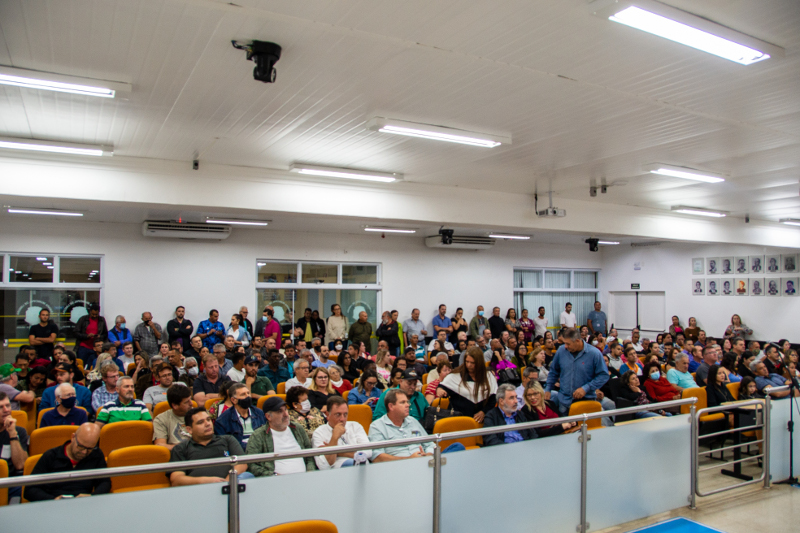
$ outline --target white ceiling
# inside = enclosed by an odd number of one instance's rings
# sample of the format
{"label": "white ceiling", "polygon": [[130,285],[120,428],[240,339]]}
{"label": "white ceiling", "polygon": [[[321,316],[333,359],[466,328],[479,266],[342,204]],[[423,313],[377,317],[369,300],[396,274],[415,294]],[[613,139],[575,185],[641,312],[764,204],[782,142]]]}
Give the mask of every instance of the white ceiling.
{"label": "white ceiling", "polygon": [[[800,3],[796,0],[671,0],[665,2],[787,49],[785,57],[745,67],[592,16],[585,0],[404,0],[324,0],[300,2],[293,0],[172,0],[5,0],[0,3],[0,65],[133,83],[128,99],[102,99],[0,86],[0,134],[113,145],[118,156],[189,161],[199,155],[200,160],[219,164],[284,169],[294,162],[401,172],[411,182],[529,194],[553,189],[558,197],[588,199],[590,179],[619,183],[592,201],[666,209],[677,203],[719,209],[766,220],[800,216]],[[369,132],[363,125],[375,115],[510,134],[514,144],[489,150]],[[230,39],[275,41],[283,47],[275,85],[252,80],[252,64],[230,45]],[[643,175],[641,166],[652,161],[694,166],[729,174],[727,183],[710,185]]]}

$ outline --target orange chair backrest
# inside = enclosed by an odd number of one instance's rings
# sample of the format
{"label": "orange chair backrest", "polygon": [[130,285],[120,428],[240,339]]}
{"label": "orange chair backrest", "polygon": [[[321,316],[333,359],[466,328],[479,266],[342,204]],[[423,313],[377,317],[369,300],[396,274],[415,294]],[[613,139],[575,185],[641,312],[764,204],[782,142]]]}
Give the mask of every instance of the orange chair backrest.
{"label": "orange chair backrest", "polygon": [[424,373],[422,377],[422,382],[423,388],[426,384],[427,385],[429,373]]}
{"label": "orange chair backrest", "polygon": [[[569,416],[601,412],[602,410],[602,405],[596,401],[581,401],[570,405]],[[593,429],[602,427],[601,419],[597,418],[595,419],[591,419],[587,421],[587,428]]]}
{"label": "orange chair backrest", "polygon": [[430,406],[435,407],[439,407],[443,409],[448,409],[449,407],[449,398],[435,398]]}
{"label": "orange chair backrest", "polygon": [[323,520],[305,520],[303,521],[291,522],[268,527],[259,531],[258,533],[338,533],[338,528],[331,522]]}
{"label": "orange chair backrest", "polygon": [[740,387],[740,382],[737,382],[733,383],[729,383],[726,385],[734,400],[738,400],[739,389]]}
{"label": "orange chair backrest", "polygon": [[[7,478],[8,476],[8,463],[5,461],[0,461],[0,479]],[[8,503],[8,489],[7,488],[3,489],[0,489],[0,506],[6,506]]]}
{"label": "orange chair backrest", "polygon": [[259,409],[263,409],[263,405],[269,397],[277,397],[282,398],[285,402],[286,396],[285,394],[277,394],[275,395],[265,395],[261,397],[257,400],[257,406]]}
{"label": "orange chair backrest", "polygon": [[[695,405],[697,410],[702,409],[707,407],[707,394],[705,388],[696,387],[694,388],[683,389],[681,397],[682,399],[691,398],[697,398],[697,401]],[[681,408],[681,414],[689,414],[691,405],[683,405]]]}
{"label": "orange chair backrest", "polygon": [[[438,420],[435,425],[433,430],[433,434],[448,433],[473,429],[478,429],[479,425],[472,417],[460,416],[456,416]],[[466,447],[471,447],[478,446],[478,437],[468,437],[457,439],[441,441],[440,445],[443,450],[455,442],[459,442]]]}
{"label": "orange chair backrest", "polygon": [[[36,426],[37,428],[41,426],[42,419],[44,414],[48,412],[53,410],[55,408],[46,408],[38,412],[37,421]],[[87,414],[88,416],[88,411],[83,407],[75,405],[77,406],[74,407],[84,410]]]}
{"label": "orange chair backrest", "polygon": [[122,421],[103,425],[101,430],[99,444],[102,451],[107,458],[112,451],[130,446],[143,445],[150,445],[153,441],[153,426],[151,422],[145,421]]}
{"label": "orange chair backrest", "polygon": [[334,363],[338,365],[338,358],[339,356],[335,354],[329,354],[329,359],[333,361]]}
{"label": "orange chair backrest", "polygon": [[20,410],[26,413],[27,417],[27,424],[25,428],[29,436],[37,426],[36,425],[37,415],[36,417],[37,407],[35,400],[34,402],[22,402],[20,405]]}
{"label": "orange chair backrest", "polygon": [[213,405],[218,402],[221,401],[219,398],[211,398],[204,401],[204,407],[207,411],[210,410]]}
{"label": "orange chair backrest", "polygon": [[163,401],[153,406],[153,414],[152,416],[154,420],[157,416],[170,409],[169,403],[167,401]]}
{"label": "orange chair backrest", "polygon": [[39,455],[52,448],[62,445],[67,441],[71,439],[74,432],[76,432],[79,426],[52,426],[36,429],[30,436],[30,443],[28,451],[29,455]]}
{"label": "orange chair backrest", "polygon": [[279,383],[276,389],[277,394],[285,394],[286,392],[286,387],[285,382],[280,382],[282,383]]}
{"label": "orange chair backrest", "polygon": [[[27,458],[23,470],[23,475],[26,476],[31,475],[35,467],[42,455],[32,455]],[[21,500],[22,503],[26,503],[29,501],[23,496],[25,496],[23,487],[23,492]]]}
{"label": "orange chair backrest", "polygon": [[342,396],[345,401],[346,402],[348,398],[350,390],[343,392]]}
{"label": "orange chair backrest", "polygon": [[[138,445],[114,450],[109,454],[107,463],[109,468],[164,463],[169,462],[170,452],[166,447],[151,445]],[[136,475],[111,477],[112,492],[125,492],[170,487],[166,473],[162,473],[140,474]]]}
{"label": "orange chair backrest", "polygon": [[126,368],[126,373],[128,373],[132,371],[136,368],[136,363],[129,363]]}
{"label": "orange chair backrest", "polygon": [[11,415],[16,421],[17,427],[21,427],[27,430],[28,424],[28,416],[26,412],[21,410],[12,410]]}
{"label": "orange chair backrest", "polygon": [[364,429],[366,433],[369,433],[369,429],[372,421],[373,412],[370,406],[361,404],[349,405],[348,420],[351,421],[360,423]]}

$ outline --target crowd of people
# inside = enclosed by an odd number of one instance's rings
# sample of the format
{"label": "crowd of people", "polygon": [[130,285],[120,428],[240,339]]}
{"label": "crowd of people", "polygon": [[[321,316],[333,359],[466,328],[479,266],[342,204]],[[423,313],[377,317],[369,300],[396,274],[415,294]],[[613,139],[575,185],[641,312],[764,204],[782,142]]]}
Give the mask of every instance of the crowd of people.
{"label": "crowd of people", "polygon": [[[0,365],[0,449],[12,475],[21,475],[27,457],[28,433],[16,424],[10,412],[35,402],[44,413],[39,427],[66,425],[78,426],[69,441],[44,453],[32,472],[36,474],[102,468],[107,464],[98,446],[102,426],[132,420],[153,421],[153,445],[168,448],[173,462],[320,448],[320,456],[259,462],[236,467],[241,477],[289,474],[431,455],[434,444],[392,445],[391,441],[430,434],[430,406],[446,398],[452,414],[469,417],[485,427],[513,426],[483,438],[484,447],[533,439],[577,430],[575,423],[559,423],[534,429],[514,430],[514,424],[565,417],[574,402],[597,401],[605,410],[677,400],[685,389],[705,387],[709,407],[736,400],[762,397],[768,389],[783,386],[798,377],[798,355],[787,340],[764,344],[746,338],[752,334],[736,314],[720,339],[707,336],[692,317],[684,327],[676,315],[668,329],[650,340],[635,328],[624,341],[609,323],[598,301],[584,324],[579,324],[569,302],[552,328],[543,308],[531,319],[527,309],[502,311],[496,306],[487,318],[481,305],[468,321],[460,307],[451,318],[442,304],[429,332],[417,308],[401,325],[397,311],[386,312],[374,332],[365,312],[350,326],[337,303],[326,321],[309,308],[291,328],[287,338],[268,305],[254,326],[243,306],[225,327],[215,309],[195,328],[179,306],[165,329],[146,311],[131,332],[124,316],[117,316],[111,329],[96,304],[77,322],[75,351],[56,341],[58,332],[45,309],[12,364]],[[26,487],[24,497],[32,501],[87,496],[111,491],[108,478]],[[224,481],[228,475],[228,466],[177,470],[167,476],[173,486]],[[347,418],[351,405],[369,406],[373,414],[369,430]],[[325,454],[324,447],[385,442],[385,447],[357,452]],[[673,412],[656,406],[636,416],[669,416]],[[740,382],[736,399],[725,385]],[[164,401],[168,407],[154,418],[154,408]],[[775,398],[789,396],[788,390],[772,393]],[[444,452],[464,450],[457,442]],[[603,419],[603,424],[614,425],[612,415]],[[286,395],[275,394],[280,385]]]}

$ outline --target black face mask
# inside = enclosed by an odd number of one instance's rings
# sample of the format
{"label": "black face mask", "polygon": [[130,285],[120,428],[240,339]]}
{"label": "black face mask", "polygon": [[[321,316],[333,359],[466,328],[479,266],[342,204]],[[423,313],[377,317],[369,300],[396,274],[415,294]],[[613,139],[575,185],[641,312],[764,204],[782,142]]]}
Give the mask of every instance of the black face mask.
{"label": "black face mask", "polygon": [[247,398],[243,398],[237,399],[238,405],[240,408],[249,410],[251,408],[252,404],[252,398],[250,397],[245,397]]}

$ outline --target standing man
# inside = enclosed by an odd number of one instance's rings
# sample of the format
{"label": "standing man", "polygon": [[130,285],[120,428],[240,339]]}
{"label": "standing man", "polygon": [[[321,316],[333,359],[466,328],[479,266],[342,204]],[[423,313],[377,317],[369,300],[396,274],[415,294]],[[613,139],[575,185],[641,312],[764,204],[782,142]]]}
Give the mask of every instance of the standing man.
{"label": "standing man", "polygon": [[484,331],[487,327],[487,321],[484,315],[485,314],[483,305],[478,305],[476,311],[476,315],[471,320],[469,326],[469,334],[471,338],[477,342],[478,338],[482,336]]}
{"label": "standing man", "polygon": [[224,375],[220,375],[220,367],[216,356],[212,354],[208,354],[203,358],[204,369],[204,373],[200,375],[194,380],[193,387],[193,398],[198,406],[204,406],[206,400],[219,397],[219,391],[221,384],[231,379]]}
{"label": "standing man", "polygon": [[[545,389],[545,399],[552,400],[558,407],[561,414],[566,416],[572,403],[583,399],[596,401],[596,390],[600,389],[609,379],[609,374],[604,360],[599,350],[583,341],[575,328],[569,328],[563,331],[564,345],[559,348],[551,364]],[[560,389],[557,394],[552,392],[556,383],[560,383]]]}
{"label": "standing man", "polygon": [[405,344],[406,345],[411,344],[412,335],[416,334],[419,339],[424,339],[427,334],[427,331],[423,322],[419,320],[420,310],[416,308],[414,308],[411,313],[411,318],[403,322],[402,326]]}
{"label": "standing man", "polygon": [[533,319],[535,329],[534,334],[534,338],[539,337],[539,336],[544,337],[547,330],[549,324],[549,320],[545,316],[546,311],[544,306],[540,306],[538,309],[538,316]]}
{"label": "standing man", "polygon": [[594,310],[588,314],[587,321],[587,325],[590,332],[594,335],[601,334],[606,335],[607,329],[607,318],[605,313],[601,309],[601,304],[599,301],[595,301],[594,306]]}
{"label": "standing man", "polygon": [[119,357],[123,355],[123,346],[127,343],[133,343],[133,338],[131,332],[127,329],[125,317],[119,314],[115,319],[115,326],[108,333],[108,340],[117,348],[117,356]]}
{"label": "standing man", "polygon": [[193,329],[193,325],[191,321],[185,318],[185,306],[178,306],[175,311],[175,318],[167,322],[167,332],[170,344],[176,341],[180,341],[184,352],[189,349],[191,337]]}
{"label": "standing man", "polygon": [[152,321],[152,314],[149,312],[144,312],[141,317],[143,321],[135,327],[133,337],[135,346],[137,351],[144,351],[151,355],[158,353],[159,349],[159,345],[163,334],[161,325]]}
{"label": "standing man", "polygon": [[499,339],[502,337],[503,333],[507,331],[505,324],[505,320],[500,316],[500,307],[494,307],[492,316],[488,320],[488,324],[491,334],[491,339]]}
{"label": "standing man", "polygon": [[247,318],[249,311],[246,306],[241,306],[239,312],[243,319],[243,323],[242,326],[246,329],[249,334],[251,339],[253,338],[254,334],[254,330],[252,322]]}
{"label": "standing man", "polygon": [[357,347],[363,342],[367,349],[371,349],[372,324],[368,322],[368,314],[364,311],[360,311],[358,320],[352,324],[348,333],[348,340]]}
{"label": "standing man", "polygon": [[577,325],[577,319],[575,313],[571,311],[573,307],[570,302],[567,302],[565,306],[565,310],[561,313],[560,318],[560,322],[561,328],[575,328]]}
{"label": "standing man", "polygon": [[435,336],[438,336],[439,331],[445,331],[448,337],[453,331],[452,322],[450,318],[446,316],[447,305],[441,304],[438,309],[438,315],[433,318],[432,322]]}
{"label": "standing man", "polygon": [[262,334],[266,344],[267,339],[273,339],[277,346],[282,334],[282,330],[280,325],[277,320],[274,319],[274,313],[272,307],[268,307],[264,309],[263,319],[258,323],[263,323],[263,329],[257,333]]}
{"label": "standing man", "polygon": [[41,359],[52,360],[53,350],[54,344],[59,330],[56,324],[50,321],[50,312],[46,309],[42,309],[39,313],[39,323],[32,326],[29,330],[29,344],[35,348],[38,358]]}
{"label": "standing man", "polygon": [[197,329],[197,334],[203,341],[203,346],[212,351],[215,345],[222,342],[225,337],[225,326],[218,320],[219,314],[216,309],[212,309],[209,313],[209,319],[201,322]]}
{"label": "standing man", "polygon": [[77,353],[77,357],[83,360],[87,368],[93,364],[95,359],[94,348],[94,340],[100,339],[105,341],[108,337],[108,329],[105,318],[99,315],[100,309],[99,304],[93,303],[88,306],[88,314],[81,317],[78,321],[75,328],[75,335],[78,342]]}

